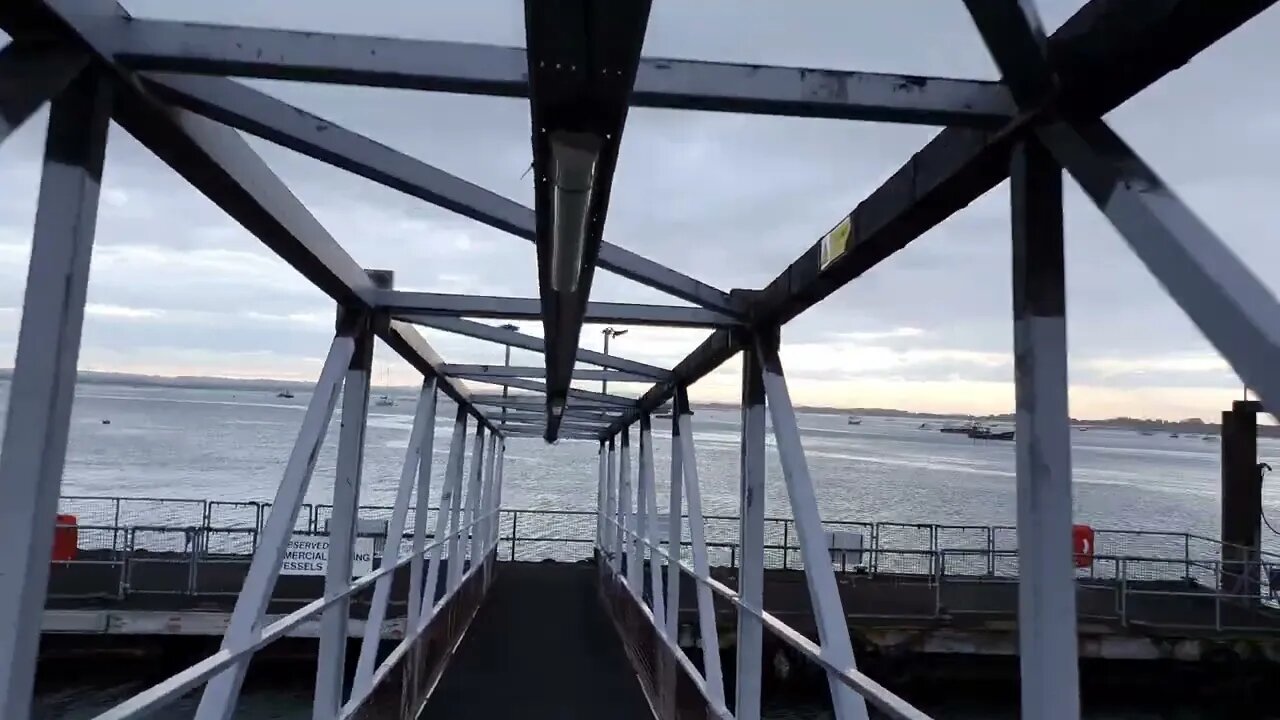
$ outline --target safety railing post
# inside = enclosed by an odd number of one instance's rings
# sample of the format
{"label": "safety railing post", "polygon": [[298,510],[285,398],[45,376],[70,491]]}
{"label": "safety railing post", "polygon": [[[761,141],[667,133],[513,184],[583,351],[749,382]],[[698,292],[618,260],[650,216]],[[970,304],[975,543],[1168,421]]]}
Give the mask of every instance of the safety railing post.
{"label": "safety railing post", "polygon": [[630,452],[630,427],[622,428],[621,435],[617,498],[618,502],[616,521],[616,548],[620,566],[633,590],[635,589],[634,578],[639,576],[633,570],[635,564],[627,551],[630,541],[626,534],[627,530],[633,529],[633,524],[630,518],[631,510],[632,490]]}
{"label": "safety railing post", "polygon": [[1047,150],[1035,140],[1025,140],[1014,149],[1011,173],[1016,431],[1016,453],[1019,584],[1018,626],[1022,685],[1021,702],[1023,717],[1069,720],[1079,719],[1078,644],[1076,629],[1075,576],[1072,552],[1072,507],[1062,214],[1062,171]]}
{"label": "safety railing post", "polygon": [[111,107],[111,81],[87,69],[53,101],[49,119],[34,231],[0,464],[0,562],[0,686],[0,717],[29,718],[40,633],[40,617],[45,604],[59,494],[65,461],[92,250]]}
{"label": "safety railing post", "polygon": [[[738,590],[742,605],[763,611],[764,563],[765,396],[760,362],[756,354],[748,350],[743,355],[740,461],[739,524],[740,567],[738,574]],[[737,642],[735,719],[740,720],[756,720],[760,717],[761,687],[763,668],[763,627],[758,617],[740,607],[737,616]]]}
{"label": "safety railing post", "polygon": [[510,558],[513,562],[516,558],[516,548],[519,512],[513,510],[512,512],[511,539]]}
{"label": "safety railing post", "polygon": [[[421,632],[433,618],[441,565],[446,545],[448,546],[448,587],[452,589],[457,546],[457,541],[459,514],[458,509],[461,496],[462,456],[464,451],[467,419],[466,409],[460,405],[457,409],[448,458],[433,538],[434,545],[427,566],[426,582],[422,589],[421,611],[416,632]],[[447,525],[451,530],[445,543]]]}
{"label": "safety railing post", "polygon": [[448,571],[446,588],[451,591],[461,577],[462,571],[461,544],[461,523],[463,495],[462,490],[462,479],[464,472],[466,434],[468,417],[464,407],[459,405],[451,442],[446,474],[453,501],[450,506],[448,554]]}
{"label": "safety railing post", "polygon": [[424,432],[418,450],[416,459],[418,463],[413,536],[413,557],[410,564],[410,578],[407,602],[408,606],[406,632],[416,627],[422,608],[422,602],[424,550],[429,509],[436,414],[438,404],[437,387],[438,382],[435,376],[425,378],[419,400],[419,411],[424,414]]}
{"label": "safety railing post", "polygon": [[[237,649],[246,643],[263,620],[319,454],[355,344],[353,336],[348,333],[334,338],[315,389],[304,415],[300,429],[267,517],[263,523],[256,548],[221,644],[222,649]],[[233,715],[248,663],[246,659],[211,678],[205,687],[196,714],[197,720],[227,720]]]}
{"label": "safety railing post", "polygon": [[[418,399],[405,456],[379,567],[394,565],[399,558],[399,551],[404,532],[410,500],[413,493],[425,437],[434,431],[435,393],[434,378],[424,383]],[[377,579],[365,624],[356,670],[351,687],[351,696],[362,696],[370,688],[392,583],[393,575],[386,575]],[[414,545],[416,550],[422,538],[415,532]],[[411,614],[413,623],[417,620],[415,611]]]}
{"label": "safety railing post", "polygon": [[[368,412],[369,389],[373,350],[373,317],[366,314],[339,308],[339,323],[359,326],[354,335],[356,343],[344,383],[341,421],[333,496],[333,509],[328,524],[328,552],[324,585],[325,598],[341,595],[351,584],[357,531],[365,432]],[[317,667],[312,720],[331,720],[337,716],[342,704],[350,609],[349,595],[325,608],[320,620]]]}
{"label": "safety railing post", "polygon": [[640,417],[640,443],[638,465],[637,518],[637,529],[638,537],[643,539],[644,543],[637,539],[635,547],[636,562],[643,563],[647,554],[650,585],[650,603],[657,626],[657,631],[661,634],[665,633],[665,611],[662,593],[660,563],[659,555],[646,543],[654,541],[650,517],[656,519],[657,513],[652,446],[653,442],[650,416],[646,413]]}
{"label": "safety railing post", "polygon": [[[699,577],[710,578],[710,571],[705,536],[705,527],[701,504],[700,489],[691,424],[692,413],[688,403],[687,391],[680,387],[676,392],[675,415],[680,426],[679,451],[682,457],[682,468],[685,481],[694,571]],[[699,582],[696,591],[703,664],[707,687],[713,701],[718,704],[724,704],[724,685],[719,653],[719,643],[712,595],[709,587]]]}
{"label": "safety railing post", "polygon": [[492,521],[492,537],[491,542],[495,549],[496,558],[496,547],[498,543],[500,514],[502,503],[502,494],[505,465],[505,438],[499,438],[498,441],[495,474],[494,506],[495,514]]}
{"label": "safety railing post", "polygon": [[[777,350],[777,336],[775,328],[768,336],[757,336],[756,345],[763,371],[763,379],[772,426],[795,521],[805,575],[823,653],[838,666],[854,668],[855,662],[850,637],[826,543],[813,485],[802,446],[797,422]],[[828,673],[828,680],[837,720],[867,720],[868,714],[865,700]]]}

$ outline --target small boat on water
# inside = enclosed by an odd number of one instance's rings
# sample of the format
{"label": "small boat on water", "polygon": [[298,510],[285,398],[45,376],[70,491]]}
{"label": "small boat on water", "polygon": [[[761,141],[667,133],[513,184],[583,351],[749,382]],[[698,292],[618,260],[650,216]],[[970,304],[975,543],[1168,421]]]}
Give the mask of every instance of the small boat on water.
{"label": "small boat on water", "polygon": [[1015,430],[1001,431],[995,431],[988,427],[980,425],[976,425],[968,432],[968,437],[973,439],[992,440],[1000,440],[1009,441],[1014,439],[1015,435]]}
{"label": "small boat on water", "polygon": [[276,395],[277,398],[291,399],[295,397],[293,393],[287,389],[279,392]]}
{"label": "small boat on water", "polygon": [[376,406],[385,407],[395,406],[395,401],[390,396],[386,395],[380,395],[375,404]]}
{"label": "small boat on water", "polygon": [[1179,434],[1177,433],[1170,433],[1169,437],[1174,439],[1179,438]]}
{"label": "small boat on water", "polygon": [[859,425],[862,423],[862,419],[860,418],[850,416],[847,419],[847,425]]}
{"label": "small boat on water", "polygon": [[983,426],[973,422],[972,422],[961,425],[950,425],[940,428],[939,431],[943,433],[954,434],[960,434],[969,435],[975,428],[979,428]]}
{"label": "small boat on water", "polygon": [[1140,431],[1140,434],[1144,436],[1151,436],[1155,434],[1151,431],[1150,431],[1142,430],[1144,431]]}

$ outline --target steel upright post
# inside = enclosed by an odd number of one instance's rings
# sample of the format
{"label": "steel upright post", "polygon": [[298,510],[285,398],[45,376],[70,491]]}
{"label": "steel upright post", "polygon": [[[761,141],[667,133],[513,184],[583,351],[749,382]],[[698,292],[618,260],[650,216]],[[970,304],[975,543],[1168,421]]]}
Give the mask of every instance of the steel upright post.
{"label": "steel upright post", "polygon": [[495,521],[491,514],[494,497],[494,483],[496,472],[496,457],[497,437],[496,433],[489,433],[487,440],[487,446],[485,463],[482,473],[483,477],[480,498],[480,515],[483,519],[473,528],[473,555],[483,562],[488,553],[489,537],[489,525]]}
{"label": "steel upright post", "polygon": [[[689,406],[686,388],[679,388],[676,395],[675,415],[679,424],[679,451],[682,456],[682,468],[685,481],[694,571],[699,577],[710,578],[709,561],[705,538],[705,527],[701,504],[699,479],[691,427],[692,412]],[[718,704],[724,704],[724,685],[719,653],[719,643],[712,596],[710,587],[698,582],[696,592],[703,663],[707,686],[714,702]]]}
{"label": "steel upright post", "polygon": [[[761,365],[756,354],[749,350],[743,353],[742,405],[741,412],[739,547],[740,563],[738,581],[739,596],[744,605],[763,611],[764,564],[765,396]],[[735,716],[737,720],[758,720],[760,715],[762,664],[763,626],[755,616],[739,608],[737,627],[737,655]]]}
{"label": "steel upright post", "polygon": [[1019,638],[1022,685],[1022,716],[1058,720],[1077,719],[1080,714],[1074,574],[1072,551],[1072,489],[1068,400],[1061,168],[1038,141],[1028,140],[1016,146],[1012,162],[1013,288],[1016,403],[1016,455],[1019,576]]}
{"label": "steel upright post", "polygon": [[494,516],[491,531],[492,537],[491,541],[496,548],[499,537],[500,513],[502,505],[502,491],[505,460],[505,438],[499,437],[498,442],[497,457],[495,469],[496,476],[495,483],[494,509],[500,512]]}
{"label": "steel upright post", "polygon": [[604,537],[607,526],[606,522],[607,464],[606,456],[607,450],[605,440],[600,440],[598,447],[598,455],[597,524],[596,545],[601,561],[604,557]]}
{"label": "steel upright post", "polygon": [[[666,636],[673,640],[678,638],[679,622],[682,543],[682,489],[683,477],[679,414],[672,413],[672,438],[667,533],[667,547],[669,559],[666,567],[667,577],[666,600]],[[681,671],[675,658],[668,658],[662,679],[663,689],[664,717],[676,717],[676,685],[677,675]]]}
{"label": "steel upright post", "polygon": [[410,563],[410,572],[406,632],[416,627],[422,610],[423,570],[423,549],[426,543],[426,530],[430,504],[430,494],[436,413],[438,402],[436,376],[425,378],[419,404],[428,403],[429,420],[419,449],[413,541],[413,558]]}
{"label": "steel upright post", "polygon": [[461,494],[461,459],[465,442],[467,416],[466,409],[459,404],[450,445],[450,449],[433,538],[436,542],[428,562],[426,583],[422,589],[422,612],[419,619],[418,631],[424,628],[433,616],[440,568],[446,542],[440,542],[445,536],[446,526],[452,520],[452,531],[448,537],[449,559],[448,586],[452,588],[453,572],[457,550],[458,510]]}
{"label": "steel upright post", "polygon": [[454,491],[453,501],[450,507],[450,529],[448,545],[448,577],[447,588],[452,589],[461,578],[462,570],[461,522],[463,497],[462,478],[464,474],[467,415],[465,408],[459,405],[452,438],[446,473],[448,478],[449,487]]}
{"label": "steel upright post", "polygon": [[[850,637],[825,539],[824,531],[793,408],[778,354],[778,336],[775,328],[770,334],[756,337],[769,413],[795,522],[804,569],[823,654],[839,667],[856,668]],[[868,720],[866,701],[846,685],[827,674],[837,720]]]}
{"label": "steel upright post", "polygon": [[476,432],[473,440],[472,459],[470,470],[470,479],[467,487],[465,520],[469,527],[466,531],[467,559],[472,567],[478,562],[479,539],[475,523],[480,513],[480,497],[482,490],[482,481],[484,465],[485,430],[483,424],[477,424]]}
{"label": "steel upright post", "polygon": [[[614,437],[610,437],[608,441],[607,468],[606,516],[617,520],[618,494],[618,485],[616,447],[616,441]],[[619,548],[617,544],[617,534],[613,528],[606,527],[607,532],[605,540],[606,550],[610,565],[614,574],[619,573],[621,566]]]}
{"label": "steel upright post", "polygon": [[[418,472],[424,437],[433,431],[435,417],[434,387],[424,383],[418,401],[395,499],[379,567],[394,565],[398,560],[410,502]],[[377,651],[382,638],[382,624],[386,614],[393,576],[385,575],[377,579],[365,624],[357,667],[352,686],[351,696],[362,695],[367,691],[372,681]],[[415,533],[415,547],[420,541],[420,536]]]}
{"label": "steel upright post", "polygon": [[83,73],[52,102],[32,245],[0,465],[0,611],[0,717],[29,718],[55,524],[68,436],[111,105],[111,83],[90,70]]}
{"label": "steel upright post", "polygon": [[634,554],[635,541],[626,533],[635,529],[635,522],[632,502],[634,486],[631,475],[630,426],[622,430],[619,489],[618,526],[618,536],[619,552],[623,557],[627,582],[633,592],[639,593],[642,575]]}
{"label": "steel upright post", "polygon": [[657,513],[652,450],[652,433],[650,416],[646,413],[640,417],[640,437],[637,503],[637,530],[638,538],[635,545],[636,555],[642,563],[647,553],[650,585],[650,603],[659,634],[665,634],[665,616],[662,592],[659,555],[648,543],[657,543],[653,536],[651,519],[656,521]]}
{"label": "steel upright post", "polygon": [[[351,585],[359,504],[374,336],[371,316],[363,314],[352,317],[353,311],[340,309],[339,324],[353,322],[359,327],[355,335],[355,347],[344,382],[341,423],[331,517],[328,524],[328,553],[324,589],[326,598],[342,594]],[[326,608],[321,617],[315,691],[312,720],[334,720],[342,706],[350,606],[350,597],[345,597]]]}

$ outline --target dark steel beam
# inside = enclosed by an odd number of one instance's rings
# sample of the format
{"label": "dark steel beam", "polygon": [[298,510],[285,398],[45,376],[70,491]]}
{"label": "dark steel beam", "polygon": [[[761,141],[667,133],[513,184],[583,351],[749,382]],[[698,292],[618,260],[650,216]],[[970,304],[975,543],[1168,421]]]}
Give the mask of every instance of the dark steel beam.
{"label": "dark steel beam", "polygon": [[[471,364],[448,364],[443,367],[443,373],[462,378],[508,377],[545,378],[545,368],[536,366],[518,366]],[[585,368],[574,368],[573,373],[573,380],[620,382],[650,382],[654,379],[650,376],[620,371]]]}
{"label": "dark steel beam", "polygon": [[614,172],[650,10],[650,0],[613,0],[607,5],[570,0],[524,0],[532,142],[536,250],[547,376],[547,442],[554,441],[570,382],[607,216]]}
{"label": "dark steel beam", "polygon": [[[545,403],[541,394],[523,393],[512,393],[506,396],[476,393],[472,397],[474,404],[485,406],[530,409],[541,411],[545,410]],[[566,413],[582,411],[590,413],[599,412],[614,415],[619,415],[625,412],[626,408],[609,403],[605,403],[579,398],[571,398],[566,405]]]}
{"label": "dark steel beam", "polygon": [[1043,24],[1033,0],[964,0],[967,8],[1004,79],[1019,106],[1026,109],[1043,100],[1052,92],[1055,81],[1054,73],[1047,56],[1047,41]]}
{"label": "dark steel beam", "polygon": [[88,54],[63,44],[46,39],[25,39],[19,38],[0,49],[0,144],[32,115],[69,85],[88,61]]}
{"label": "dark steel beam", "polygon": [[[424,317],[471,317],[493,319],[532,320],[542,318],[542,309],[539,300],[534,298],[504,297],[397,291],[391,290],[378,292],[373,299],[378,307],[395,317],[411,321]],[[644,325],[672,327],[722,327],[740,324],[739,320],[719,312],[698,307],[600,302],[587,302],[582,322],[598,324]]]}
{"label": "dark steel beam", "polygon": [[[474,321],[457,318],[433,317],[416,318],[413,323],[479,339],[537,352],[544,352],[544,340],[540,338]],[[621,357],[579,348],[576,360],[608,368],[647,376],[653,379],[664,379],[671,377],[671,371],[666,369],[631,360]]]}
{"label": "dark steel beam", "polygon": [[[231,79],[173,74],[147,73],[142,76],[157,93],[174,104],[444,208],[529,241],[535,240],[535,220],[533,210],[400,152]],[[736,312],[727,293],[618,246],[602,243],[597,261],[599,267],[633,281],[703,307],[730,313]]]}
{"label": "dark steel beam", "polygon": [[[112,33],[116,56],[127,65],[142,69],[518,97],[529,96],[526,53],[518,48],[396,38],[358,36],[140,19]],[[906,75],[641,57],[630,102],[631,106],[938,125],[996,126],[1007,120],[1015,111],[1007,91],[997,83]]]}
{"label": "dark steel beam", "polygon": [[[749,304],[753,326],[782,325],[902,248],[1007,178],[1012,146],[1034,118],[1024,117],[993,133],[951,126],[943,131],[833,228],[848,227],[842,244],[839,232],[819,239]],[[1242,0],[1228,4],[1211,0],[1166,0],[1150,3],[1133,3],[1126,0],[1091,0],[1048,38],[1048,56],[1059,80],[1057,107],[1075,117],[1097,117],[1111,110],[1274,4],[1276,0]],[[626,425],[671,398],[676,388],[695,382],[732,357],[743,346],[733,330],[721,329],[713,334],[673,369],[674,377],[642,395],[637,412],[625,417]],[[618,422],[608,432],[614,435],[625,423]]]}

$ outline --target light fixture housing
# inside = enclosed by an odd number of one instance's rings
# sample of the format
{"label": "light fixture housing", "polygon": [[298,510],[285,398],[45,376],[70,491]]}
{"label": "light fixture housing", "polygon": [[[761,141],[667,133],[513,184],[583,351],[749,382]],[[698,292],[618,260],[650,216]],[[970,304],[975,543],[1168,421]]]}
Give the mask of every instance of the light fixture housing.
{"label": "light fixture housing", "polygon": [[586,133],[560,131],[550,135],[552,196],[552,247],[551,288],[558,292],[576,292],[583,264],[586,238],[590,216],[590,208],[602,141],[598,136]]}

